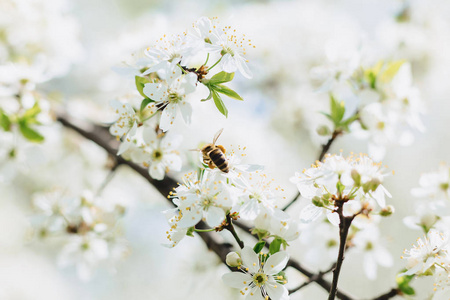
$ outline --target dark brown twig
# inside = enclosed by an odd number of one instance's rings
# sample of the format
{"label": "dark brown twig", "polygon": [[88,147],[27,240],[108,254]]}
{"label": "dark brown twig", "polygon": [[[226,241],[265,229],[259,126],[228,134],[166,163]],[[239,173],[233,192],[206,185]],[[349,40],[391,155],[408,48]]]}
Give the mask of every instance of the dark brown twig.
{"label": "dark brown twig", "polygon": [[381,295],[377,297],[372,299],[373,300],[387,300],[392,298],[398,295],[400,295],[402,294],[400,290],[397,288],[392,288],[391,290],[386,293]]}
{"label": "dark brown twig", "polygon": [[[336,139],[338,136],[342,134],[342,131],[339,131],[335,130],[332,134],[331,138],[330,138],[326,144],[322,145],[322,149],[320,154],[319,155],[318,161],[322,161],[324,157],[329,150],[332,144]],[[295,203],[300,196],[300,192],[297,192],[297,193],[292,199],[282,210],[285,211],[294,203]]]}
{"label": "dark brown twig", "polygon": [[332,286],[331,286],[328,300],[334,300],[336,295],[337,290],[337,286],[340,272],[343,262],[344,258],[344,253],[346,248],[346,244],[348,232],[352,222],[356,215],[353,215],[349,217],[345,217],[343,213],[343,207],[345,202],[339,199],[334,201],[337,208],[336,212],[338,213],[340,221],[339,228],[340,240],[338,257],[336,262],[336,266],[333,271],[333,275]]}

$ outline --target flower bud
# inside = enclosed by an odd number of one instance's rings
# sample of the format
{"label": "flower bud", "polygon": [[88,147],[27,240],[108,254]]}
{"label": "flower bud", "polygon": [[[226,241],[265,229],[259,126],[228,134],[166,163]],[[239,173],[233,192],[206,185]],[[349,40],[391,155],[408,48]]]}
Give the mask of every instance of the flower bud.
{"label": "flower bud", "polygon": [[384,217],[389,216],[395,212],[395,208],[391,205],[389,205],[385,207],[381,210],[380,215]]}
{"label": "flower bud", "polygon": [[357,187],[361,185],[361,176],[358,172],[357,170],[353,169],[352,168],[351,175],[351,176],[354,182],[354,185]]}
{"label": "flower bud", "polygon": [[226,259],[226,264],[231,267],[238,267],[242,262],[240,255],[236,252],[231,252],[227,254]]}
{"label": "flower bud", "polygon": [[372,180],[366,183],[362,186],[365,193],[368,193],[370,191],[375,191],[381,183],[380,179],[374,178]]}
{"label": "flower bud", "polygon": [[319,127],[318,127],[316,131],[318,135],[323,136],[327,136],[331,134],[331,131],[328,126],[324,125],[323,125]]}
{"label": "flower bud", "polygon": [[317,196],[316,196],[312,198],[312,202],[315,206],[319,207],[323,207],[324,205],[324,203],[323,203],[321,198]]}
{"label": "flower bud", "polygon": [[427,214],[423,216],[422,215],[420,222],[421,220],[421,225],[428,229],[433,227],[433,225],[437,222],[438,218],[439,217],[433,214]]}

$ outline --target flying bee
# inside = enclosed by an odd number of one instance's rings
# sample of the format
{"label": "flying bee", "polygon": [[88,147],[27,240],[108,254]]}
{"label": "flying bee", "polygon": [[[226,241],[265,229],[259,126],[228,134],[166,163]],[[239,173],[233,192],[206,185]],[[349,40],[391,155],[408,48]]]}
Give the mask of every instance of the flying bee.
{"label": "flying bee", "polygon": [[216,167],[225,173],[229,173],[229,162],[225,156],[226,150],[222,145],[214,145],[224,129],[220,129],[215,135],[212,143],[206,145],[200,150],[203,155],[203,162],[209,166],[209,168],[213,169]]}

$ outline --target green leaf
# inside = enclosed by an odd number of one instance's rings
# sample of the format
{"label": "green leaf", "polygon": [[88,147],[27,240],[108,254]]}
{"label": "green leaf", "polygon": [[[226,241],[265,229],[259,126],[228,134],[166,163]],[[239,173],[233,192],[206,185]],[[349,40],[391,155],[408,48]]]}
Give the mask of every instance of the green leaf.
{"label": "green leaf", "polygon": [[28,124],[41,124],[37,121],[37,117],[40,112],[41,112],[41,108],[40,108],[38,103],[36,102],[33,107],[29,109],[19,118],[19,122],[23,122]]}
{"label": "green leaf", "polygon": [[269,237],[270,235],[271,234],[267,231],[262,229],[253,228],[251,232],[253,235],[257,235],[259,240],[262,241],[264,239]]}
{"label": "green leaf", "polygon": [[333,122],[336,128],[339,127],[340,123],[342,120],[344,116],[345,112],[345,105],[343,101],[340,101],[336,100],[332,94],[330,94],[330,105],[331,111],[330,116],[331,114],[331,119]]}
{"label": "green leaf", "polygon": [[345,184],[344,186],[339,180],[336,185],[336,186],[338,193],[338,194],[342,195],[343,192],[345,188]]}
{"label": "green leaf", "polygon": [[223,71],[222,71],[213,76],[210,80],[209,78],[208,84],[214,85],[223,83],[227,82],[232,81],[234,77],[234,73],[227,73]]}
{"label": "green leaf", "polygon": [[265,245],[265,241],[261,241],[259,242],[255,245],[253,249],[256,254],[257,252],[257,254],[261,252],[261,251],[264,247]]}
{"label": "green leaf", "polygon": [[340,126],[346,131],[349,132],[349,126],[355,121],[359,119],[359,114],[357,113],[347,119],[345,121],[341,122]]}
{"label": "green leaf", "polygon": [[141,113],[146,107],[149,103],[156,102],[153,100],[148,98],[144,98],[146,99],[143,99],[141,103],[140,109]]}
{"label": "green leaf", "polygon": [[212,86],[206,85],[207,86],[209,90],[209,94],[207,98],[201,100],[202,102],[205,101],[210,100],[212,98],[213,94],[213,89],[210,87]]}
{"label": "green leaf", "polygon": [[220,85],[214,85],[210,87],[216,91],[216,92],[221,93],[229,97],[234,99],[243,101],[242,97],[237,94],[237,93],[226,86],[218,84]]}
{"label": "green leaf", "polygon": [[395,61],[388,64],[387,67],[381,75],[380,80],[385,83],[390,82],[395,76],[398,72],[400,68],[405,62],[404,60],[398,60],[400,61]]}
{"label": "green leaf", "polygon": [[146,78],[138,76],[135,76],[135,81],[136,87],[138,91],[144,98],[149,98],[144,94],[143,89],[146,83],[150,83],[149,82]]}
{"label": "green leaf", "polygon": [[10,131],[11,125],[11,121],[9,117],[1,110],[0,111],[0,127],[4,129],[2,130],[9,131]]}
{"label": "green leaf", "polygon": [[280,248],[282,243],[282,239],[278,238],[275,238],[271,243],[269,247],[269,252],[270,254],[274,254],[280,251]]}
{"label": "green leaf", "polygon": [[30,128],[28,123],[22,120],[20,121],[19,122],[19,128],[23,136],[29,140],[29,141],[39,143],[37,142],[41,142],[45,139],[44,138],[41,134],[34,130]]}
{"label": "green leaf", "polygon": [[219,96],[217,92],[213,91],[212,90],[212,94],[214,101],[214,102],[218,110],[226,117],[227,117],[228,113],[228,111],[220,96]]}
{"label": "green leaf", "polygon": [[[416,276],[414,275],[403,275],[405,276],[397,277],[396,280],[398,288],[405,294],[408,295],[415,295],[415,291],[410,285],[411,280]],[[402,272],[406,271],[406,269],[402,271]]]}

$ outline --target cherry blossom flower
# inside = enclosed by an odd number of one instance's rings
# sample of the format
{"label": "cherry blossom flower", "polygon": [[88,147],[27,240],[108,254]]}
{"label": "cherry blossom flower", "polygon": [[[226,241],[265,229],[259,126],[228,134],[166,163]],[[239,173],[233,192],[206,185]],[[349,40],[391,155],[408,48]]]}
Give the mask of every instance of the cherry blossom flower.
{"label": "cherry blossom flower", "polygon": [[304,170],[302,174],[298,173],[290,181],[296,184],[302,197],[312,201],[312,204],[307,205],[301,212],[301,220],[304,222],[310,222],[316,220],[325,212],[331,223],[335,224],[339,224],[339,219],[337,213],[335,213],[335,201],[344,201],[344,215],[351,215],[358,214],[364,203],[371,199],[375,200],[381,208],[385,207],[385,197],[391,197],[388,191],[383,187],[382,182],[386,174],[382,172],[382,168],[381,164],[373,162],[368,156],[360,154],[361,155],[352,155],[346,158],[341,155],[326,155],[324,162],[318,162],[310,168]]}
{"label": "cherry blossom flower", "polygon": [[142,135],[144,143],[138,147],[135,148],[130,154],[132,161],[143,164],[149,168],[149,173],[151,177],[158,180],[162,180],[167,172],[171,170],[178,171],[182,168],[182,161],[179,154],[176,150],[182,142],[182,135],[173,135],[165,136],[162,133],[162,137],[158,136],[154,129],[150,127],[144,127]]}
{"label": "cherry blossom flower", "polygon": [[197,81],[197,77],[193,72],[183,76],[180,69],[176,68],[175,70],[168,74],[164,81],[157,83],[146,83],[142,92],[155,102],[149,105],[149,108],[156,111],[157,109],[162,111],[159,127],[164,131],[170,130],[177,115],[178,108],[180,111],[182,116],[186,123],[190,123],[192,111],[191,104],[186,101],[186,95],[195,91]]}
{"label": "cherry blossom flower", "polygon": [[184,179],[185,183],[176,188],[173,197],[177,197],[181,200],[176,203],[182,215],[178,225],[182,228],[194,227],[203,217],[209,226],[214,227],[219,226],[225,219],[226,213],[233,205],[235,200],[231,190],[231,186],[227,185],[226,181],[216,180],[211,177],[208,171],[205,171],[200,179],[194,178],[198,175],[194,173],[187,174]]}
{"label": "cherry blossom flower", "polygon": [[263,299],[284,300],[289,299],[288,292],[284,285],[287,283],[285,277],[279,274],[286,266],[289,259],[288,253],[284,251],[278,252],[269,256],[266,254],[256,254],[251,247],[246,246],[242,249],[241,254],[242,264],[238,267],[241,272],[235,272],[224,274],[222,278],[225,283],[231,287],[240,289],[242,295],[247,295],[246,299]]}
{"label": "cherry blossom flower", "polygon": [[407,266],[406,264],[407,271],[398,276],[407,275],[424,275],[429,271],[434,272],[435,267],[448,266],[449,258],[449,238],[447,234],[431,229],[423,240],[421,238],[417,239],[417,245],[415,245],[409,250],[404,251],[405,256],[401,258],[407,260]]}

